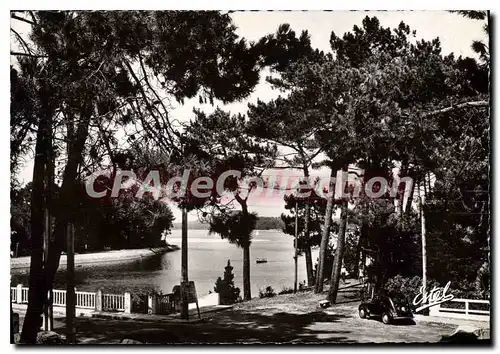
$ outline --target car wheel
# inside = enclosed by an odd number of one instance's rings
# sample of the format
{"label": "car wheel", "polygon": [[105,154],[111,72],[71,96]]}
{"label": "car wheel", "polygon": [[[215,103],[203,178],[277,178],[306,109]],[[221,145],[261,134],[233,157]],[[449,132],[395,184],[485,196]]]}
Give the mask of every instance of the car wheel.
{"label": "car wheel", "polygon": [[365,319],[366,317],[366,312],[364,308],[362,308],[359,310],[359,314],[360,318]]}
{"label": "car wheel", "polygon": [[388,313],[384,313],[382,316],[382,322],[385,324],[389,324],[391,322],[391,318],[389,314]]}

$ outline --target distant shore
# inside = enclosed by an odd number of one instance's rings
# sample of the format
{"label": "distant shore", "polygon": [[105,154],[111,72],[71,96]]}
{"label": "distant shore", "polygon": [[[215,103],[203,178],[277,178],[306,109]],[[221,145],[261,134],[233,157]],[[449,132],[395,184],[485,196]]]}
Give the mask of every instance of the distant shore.
{"label": "distant shore", "polygon": [[[105,251],[97,252],[93,253],[75,254],[75,267],[87,265],[106,264],[113,264],[126,263],[150,257],[156,255],[179,250],[179,247],[175,245],[167,245],[167,246],[155,248],[137,249],[129,249]],[[26,257],[10,258],[11,273],[18,273],[28,271],[30,266],[30,256],[24,256]],[[59,269],[63,269],[66,268],[66,254],[61,255]]]}

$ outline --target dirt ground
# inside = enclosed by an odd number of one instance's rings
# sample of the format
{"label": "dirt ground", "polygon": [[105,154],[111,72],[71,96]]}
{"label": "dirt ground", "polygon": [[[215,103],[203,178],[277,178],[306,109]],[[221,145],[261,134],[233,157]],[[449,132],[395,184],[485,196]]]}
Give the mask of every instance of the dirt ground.
{"label": "dirt ground", "polygon": [[[372,343],[412,343],[439,342],[442,336],[453,332],[457,326],[450,324],[438,324],[426,322],[416,322],[385,325],[379,320],[375,319],[368,320],[359,318],[357,308],[360,302],[354,289],[343,289],[339,294],[339,302],[330,308],[322,309],[317,304],[325,298],[325,294],[316,294],[309,292],[277,296],[272,298],[258,299],[236,305],[230,310],[204,314],[202,322],[196,323],[182,323],[148,322],[135,320],[77,317],[77,336],[79,343],[98,344],[119,343],[124,339],[131,339],[146,343],[171,344],[200,344],[231,343],[235,344],[280,343],[284,344],[303,343],[326,343],[337,344]],[[56,331],[64,333],[64,318],[55,320]]]}

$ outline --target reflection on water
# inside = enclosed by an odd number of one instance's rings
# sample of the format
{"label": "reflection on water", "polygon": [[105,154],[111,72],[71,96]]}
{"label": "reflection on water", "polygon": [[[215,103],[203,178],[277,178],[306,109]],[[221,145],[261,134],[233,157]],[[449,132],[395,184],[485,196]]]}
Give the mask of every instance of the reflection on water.
{"label": "reflection on water", "polygon": [[[96,291],[99,287],[110,293],[118,293],[126,291],[141,291],[152,289],[170,292],[173,286],[180,283],[181,251],[175,251],[161,255],[157,255],[129,263],[112,265],[80,266],[75,269],[75,282],[77,290],[84,291]],[[242,290],[242,250],[215,235],[208,235],[202,230],[190,230],[189,239],[189,279],[195,281],[197,291],[199,296],[206,294],[213,289],[217,277],[222,277],[228,258],[234,268],[235,284]],[[293,238],[280,232],[274,231],[260,231],[254,238],[250,251],[251,263],[251,274],[252,296],[258,296],[258,289],[271,285],[276,291],[280,291],[283,287],[292,287],[294,279],[293,244]],[[55,289],[64,289],[66,275],[64,269],[56,274]],[[27,287],[28,281],[28,275],[11,275],[11,284],[24,283]],[[167,242],[180,245],[180,230],[173,230]],[[304,259],[299,257],[299,282],[306,279]],[[256,258],[266,258],[268,263],[256,264]]]}

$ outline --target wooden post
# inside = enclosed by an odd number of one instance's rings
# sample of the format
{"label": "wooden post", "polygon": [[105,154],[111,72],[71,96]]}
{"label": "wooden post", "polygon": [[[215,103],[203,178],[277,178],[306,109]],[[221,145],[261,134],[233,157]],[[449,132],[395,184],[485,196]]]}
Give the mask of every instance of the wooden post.
{"label": "wooden post", "polygon": [[148,314],[156,314],[157,312],[157,308],[156,303],[157,305],[156,293],[150,293],[152,294],[148,294]]}
{"label": "wooden post", "polygon": [[66,298],[66,326],[67,332],[66,336],[69,343],[75,343],[75,336],[76,332],[75,323],[75,302],[74,269],[74,231],[73,226],[70,222],[67,227],[67,267],[66,274],[67,278],[66,281],[67,285]]}
{"label": "wooden post", "polygon": [[103,311],[103,294],[102,289],[98,289],[96,293],[96,311],[100,311],[99,312]]}
{"label": "wooden post", "polygon": [[183,319],[188,319],[189,315],[189,311],[187,298],[185,296],[186,293],[183,288],[183,284],[187,284],[189,280],[188,279],[188,231],[187,227],[188,223],[188,215],[187,210],[184,206],[182,209],[182,232],[181,255],[181,317]]}
{"label": "wooden post", "polygon": [[51,331],[52,331],[54,327],[53,322],[53,290],[51,287],[48,292],[48,330]]}
{"label": "wooden post", "polygon": [[125,313],[130,314],[131,312],[131,293],[127,291],[124,295],[124,303]]}
{"label": "wooden post", "polygon": [[295,201],[295,247],[294,264],[295,268],[294,281],[294,293],[298,292],[297,291],[298,273],[298,207],[297,198]]}
{"label": "wooden post", "polygon": [[18,284],[16,288],[16,303],[21,304],[22,302],[22,292],[23,284]]}
{"label": "wooden post", "polygon": [[439,315],[441,305],[439,304],[438,304],[429,308],[429,315],[432,316],[439,316],[440,314]]}

